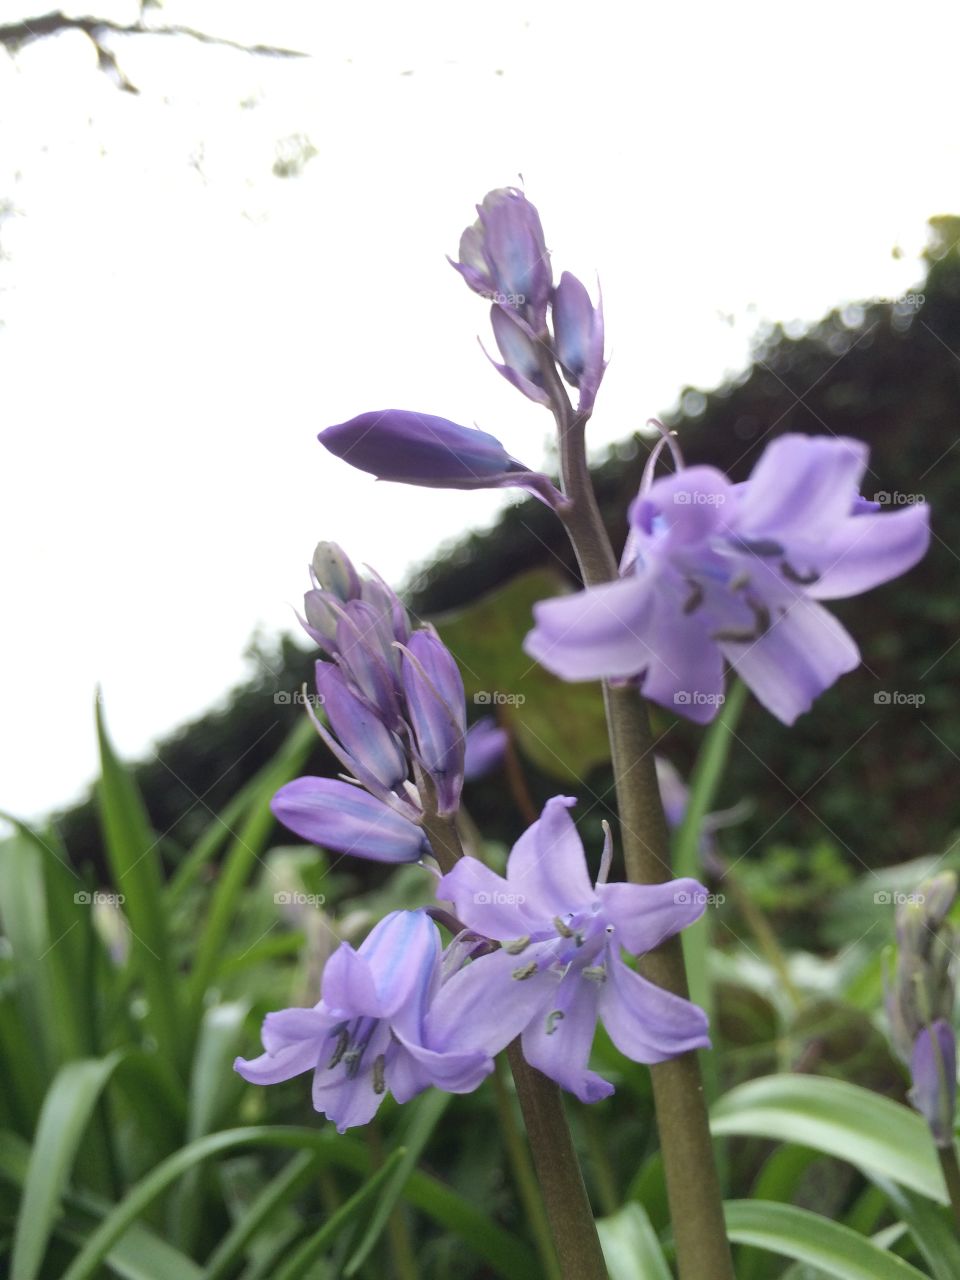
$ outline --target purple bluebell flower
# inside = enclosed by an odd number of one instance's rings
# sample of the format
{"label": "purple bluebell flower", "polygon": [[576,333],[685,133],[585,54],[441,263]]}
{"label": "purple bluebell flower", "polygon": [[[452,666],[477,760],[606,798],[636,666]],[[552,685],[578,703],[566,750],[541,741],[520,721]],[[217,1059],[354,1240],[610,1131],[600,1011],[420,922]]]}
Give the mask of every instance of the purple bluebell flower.
{"label": "purple bluebell flower", "polygon": [[535,626],[524,647],[549,670],[567,680],[636,679],[646,697],[698,722],[711,721],[723,699],[725,658],[765,706],[784,723],[791,724],[834,680],[860,663],[859,650],[849,634],[819,602],[859,594],[906,571],[924,556],[929,541],[928,508],[921,503],[889,513],[864,510],[856,491],[867,464],[867,446],[852,439],[784,435],[769,445],[745,484],[735,485],[712,467],[687,467],[644,486],[630,509],[630,530],[619,580],[534,606]]}
{"label": "purple bluebell flower", "polygon": [[956,1037],[952,1026],[944,1019],[939,1019],[930,1026],[920,1030],[914,1045],[911,1060],[912,1085],[909,1096],[912,1105],[926,1120],[937,1146],[943,1148],[952,1148],[954,1140],[954,1120],[957,1091],[957,1056]]}
{"label": "purple bluebell flower", "polygon": [[594,307],[585,286],[569,272],[563,272],[553,296],[552,309],[555,353],[567,380],[579,390],[578,413],[585,414],[592,412],[596,396],[605,368],[603,356],[604,344],[604,329],[602,303]]}
{"label": "purple bluebell flower", "polygon": [[496,342],[505,363],[499,364],[490,358],[495,368],[513,385],[534,402],[550,407],[550,397],[544,386],[538,351],[543,340],[532,336],[528,327],[507,308],[495,305],[491,310],[491,322]]}
{"label": "purple bluebell flower", "polygon": [[490,191],[478,207],[478,221],[463,232],[459,248],[459,261],[451,263],[474,291],[502,306],[511,308],[524,318],[536,336],[544,330],[546,310],[552,286],[552,271],[539,216],[536,209],[517,188],[503,188]]}
{"label": "purple bluebell flower", "polygon": [[498,727],[493,717],[485,716],[474,723],[467,731],[465,741],[465,752],[464,775],[467,780],[475,780],[484,776],[495,768],[502,760],[507,749],[508,735],[505,729]]}
{"label": "purple bluebell flower", "polygon": [[305,776],[294,780],[280,788],[271,801],[271,809],[276,818],[301,838],[338,852],[371,860],[397,863],[419,861],[430,849],[422,828],[394,808],[359,787],[337,779]]}
{"label": "purple bluebell flower", "polygon": [[520,1033],[526,1060],[584,1101],[595,1101],[612,1093],[612,1086],[587,1067],[597,1019],[601,1019],[616,1047],[635,1062],[654,1063],[709,1044],[706,1015],[694,1004],[650,983],[623,960],[621,948],[637,956],[652,949],[703,914],[707,894],[698,882],[686,878],[651,886],[605,882],[610,853],[607,848],[596,886],[590,884],[583,847],[568,810],[576,801],[556,796],[512,849],[505,879],[472,857],[465,857],[437,883],[437,897],[452,902],[455,915],[474,933],[499,942],[501,949],[476,959],[452,977],[438,994],[426,1021],[436,1044],[459,1050],[481,1047],[493,1055]]}
{"label": "purple bluebell flower", "polygon": [[442,981],[441,943],[436,926],[423,911],[396,911],[383,918],[356,951],[344,942],[326,963],[322,977],[322,998],[313,1008],[291,1008],[268,1014],[261,1029],[265,1053],[252,1060],[236,1059],[234,1067],[251,1084],[270,1085],[313,1071],[313,1107],[333,1121],[339,1132],[371,1121],[387,1091],[402,1103],[432,1085],[453,1093],[472,1092],[492,1069],[492,1060],[484,1051],[449,1052],[433,1047],[426,1032],[426,1013]]}

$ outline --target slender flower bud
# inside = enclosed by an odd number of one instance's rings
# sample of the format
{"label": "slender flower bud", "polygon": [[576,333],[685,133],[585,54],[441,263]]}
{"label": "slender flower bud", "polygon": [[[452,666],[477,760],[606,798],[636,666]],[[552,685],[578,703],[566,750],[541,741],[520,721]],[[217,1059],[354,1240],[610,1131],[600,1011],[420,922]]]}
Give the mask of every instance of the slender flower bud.
{"label": "slender flower bud", "polygon": [[288,783],[275,794],[271,803],[272,812],[283,824],[302,838],[338,852],[376,861],[393,862],[416,862],[430,849],[421,828],[358,787],[334,779],[306,776]]}
{"label": "slender flower bud", "polygon": [[911,1061],[911,1071],[913,1082],[909,1097],[913,1106],[926,1120],[937,1146],[943,1148],[951,1148],[954,1140],[954,1119],[957,1089],[957,1062],[956,1039],[953,1029],[945,1019],[939,1019],[929,1027],[922,1028],[915,1040]]}
{"label": "slender flower bud", "polygon": [[347,422],[326,428],[317,437],[330,452],[353,466],[385,480],[436,488],[469,489],[517,486],[526,488],[552,506],[563,500],[546,476],[536,473],[509,455],[496,438],[478,429],[464,427],[437,416],[401,410],[367,412]]}
{"label": "slender flower bud", "polygon": [[344,602],[360,597],[362,590],[361,580],[349,558],[335,542],[319,542],[315,550],[312,561],[312,571],[322,588]]}
{"label": "slender flower bud", "polygon": [[558,287],[554,290],[552,308],[555,354],[568,381],[580,391],[578,411],[582,414],[591,412],[605,368],[603,356],[604,334],[602,302],[595,309],[584,285],[569,272],[563,272]]}
{"label": "slender flower bud", "polygon": [[463,781],[465,745],[465,705],[463,683],[455,660],[432,629],[414,632],[403,654],[402,676],[408,720],[413,733],[419,760],[435,786],[439,813],[448,815],[457,812]]}
{"label": "slender flower bud", "polygon": [[494,366],[508,381],[530,399],[549,408],[550,398],[544,387],[537,347],[538,340],[531,337],[527,327],[518,323],[514,315],[508,308],[494,305],[491,310],[491,322],[496,342],[505,363],[500,365],[491,359]]}
{"label": "slender flower bud", "polygon": [[389,789],[397,787],[409,775],[406,755],[398,738],[382,722],[368,703],[359,699],[349,688],[343,671],[334,664],[318,661],[315,666],[317,691],[322,697],[326,714],[332,729],[349,758],[348,768],[363,781],[363,773],[369,773],[380,786]]}
{"label": "slender flower bud", "polygon": [[478,207],[478,222],[466,229],[461,237],[458,262],[450,261],[474,291],[520,313],[536,334],[542,332],[552,283],[552,272],[538,211],[517,188],[503,188],[490,191]]}

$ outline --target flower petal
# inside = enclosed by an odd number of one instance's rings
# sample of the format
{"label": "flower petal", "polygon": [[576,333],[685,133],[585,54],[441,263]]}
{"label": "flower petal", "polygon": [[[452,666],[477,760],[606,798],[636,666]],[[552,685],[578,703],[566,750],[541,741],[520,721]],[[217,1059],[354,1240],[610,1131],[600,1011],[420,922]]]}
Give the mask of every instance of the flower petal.
{"label": "flower petal", "polygon": [[666,1060],[691,1050],[710,1047],[706,1014],[698,1006],[651,983],[626,966],[611,946],[607,952],[607,977],[600,991],[599,1013],[606,1029],[617,1048],[633,1061],[650,1064]]}
{"label": "flower petal", "polygon": [[234,1070],[250,1083],[260,1085],[269,1085],[287,1080],[316,1067],[320,1044],[312,1039],[291,1044],[275,1053],[264,1053],[251,1061],[239,1057],[234,1060]]}
{"label": "flower petal", "polygon": [[509,941],[530,933],[543,923],[537,915],[526,910],[526,895],[476,859],[468,856],[459,860],[454,867],[439,880],[434,891],[439,901],[452,901],[457,916],[464,924],[484,937],[503,942]]}
{"label": "flower petal", "polygon": [[840,675],[853,670],[860,662],[859,650],[843,626],[820,605],[798,595],[782,615],[774,620],[769,629],[757,639],[744,642],[721,641],[722,651],[761,703],[785,724],[792,724],[799,715],[808,710],[817,696],[832,685]]}
{"label": "flower petal", "polygon": [[426,1016],[424,1042],[436,1051],[451,1052],[481,1051],[492,1057],[506,1047],[553,998],[560,977],[552,970],[541,970],[522,978],[513,976],[524,969],[526,957],[500,950],[472,961],[443,984],[433,1000]]}
{"label": "flower petal", "polygon": [[613,1086],[587,1067],[596,1026],[599,990],[597,983],[571,968],[556,990],[552,1002],[526,1027],[522,1037],[523,1054],[528,1063],[586,1103],[595,1102],[614,1093]]}
{"label": "flower petal", "polygon": [[635,955],[653,950],[663,941],[701,917],[705,909],[707,894],[703,886],[693,879],[681,878],[657,885],[640,885],[628,883],[615,883],[598,886],[603,915],[615,926],[616,932],[614,940]]}
{"label": "flower petal", "polygon": [[288,828],[305,839],[341,853],[383,862],[416,862],[428,851],[425,838],[420,828],[360,789],[339,780],[306,776],[288,783],[275,794],[271,803],[272,813]]}
{"label": "flower petal", "polygon": [[650,617],[656,584],[650,574],[631,575],[626,578],[569,595],[539,602],[533,608],[535,627],[525,638],[523,649],[548,670],[567,681],[634,676],[645,664],[645,648],[642,638]]}
{"label": "flower petal", "polygon": [[581,840],[568,811],[576,802],[575,798],[558,796],[547,801],[540,818],[527,829],[512,848],[507,865],[507,882],[512,892],[523,897],[526,915],[547,925],[556,916],[575,911],[591,902],[594,897]]}
{"label": "flower petal", "polygon": [[849,438],[786,434],[772,441],[767,447],[740,493],[737,524],[740,534],[750,539],[765,535],[784,540],[796,536],[802,539],[828,538],[851,511],[861,478],[867,466],[868,448],[863,442]]}
{"label": "flower petal", "polygon": [[818,599],[842,598],[858,594],[898,576],[914,566],[925,555],[929,545],[929,509],[926,503],[918,503],[887,513],[870,513],[849,517],[837,532],[818,549],[815,563],[822,567],[819,578],[807,588],[809,595]]}
{"label": "flower petal", "polygon": [[377,924],[359,948],[359,954],[368,965],[374,981],[383,1018],[393,1018],[401,1008],[412,1016],[422,1017],[431,981],[441,953],[440,935],[434,922],[421,910],[391,912]]}

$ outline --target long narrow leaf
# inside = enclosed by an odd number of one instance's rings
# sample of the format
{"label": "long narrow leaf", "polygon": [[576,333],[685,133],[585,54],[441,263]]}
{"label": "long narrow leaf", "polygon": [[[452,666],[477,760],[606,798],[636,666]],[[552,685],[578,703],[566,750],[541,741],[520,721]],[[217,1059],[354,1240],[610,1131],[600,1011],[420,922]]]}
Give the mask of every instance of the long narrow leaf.
{"label": "long narrow leaf", "polygon": [[615,1214],[597,1221],[597,1227],[606,1264],[611,1280],[671,1280],[671,1271],[650,1220],[642,1206],[636,1203],[629,1203]]}
{"label": "long narrow leaf", "polygon": [[945,1185],[924,1120],[907,1108],[854,1084],[826,1078],[784,1074],[755,1079],[728,1092],[713,1108],[710,1125],[715,1135],[747,1135],[804,1145],[849,1162],[868,1172],[876,1172],[941,1203],[947,1203]]}
{"label": "long narrow leaf", "polygon": [[869,1239],[848,1228],[809,1211],[781,1203],[752,1200],[726,1202],[724,1208],[728,1233],[732,1241],[759,1247],[817,1268],[838,1280],[927,1280],[923,1273]]}
{"label": "long narrow leaf", "polygon": [[53,1081],[43,1105],[27,1172],[23,1196],[15,1230],[11,1280],[35,1280],[40,1267],[80,1141],[101,1092],[120,1059],[121,1054],[115,1053],[103,1059],[77,1061],[64,1066]]}

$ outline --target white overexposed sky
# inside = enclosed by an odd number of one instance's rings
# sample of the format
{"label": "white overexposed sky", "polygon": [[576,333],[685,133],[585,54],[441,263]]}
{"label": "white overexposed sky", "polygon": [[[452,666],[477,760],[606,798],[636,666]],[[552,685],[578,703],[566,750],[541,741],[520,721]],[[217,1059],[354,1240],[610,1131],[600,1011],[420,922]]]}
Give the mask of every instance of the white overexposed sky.
{"label": "white overexposed sky", "polygon": [[[956,53],[960,24],[954,3],[642,4],[492,0],[489,4],[168,0],[148,20],[307,51],[303,60],[256,56],[180,36],[103,37],[139,95],[121,92],[99,68],[93,43],[73,30],[0,59],[0,319],[4,711],[0,807],[28,817],[71,800],[95,772],[92,696],[101,681],[111,730],[125,755],[145,755],[151,741],[212,704],[248,672],[242,654],[254,630],[290,629],[314,542],[331,538],[393,580],[468,527],[489,523],[511,496],[433,492],[379,484],[326,455],[315,432],[367,409],[408,407],[483,426],[531,466],[544,461],[550,420],[490,370],[474,336],[487,337],[486,309],[444,261],[488,188],[522,181],[542,215],[555,266],[602,282],[611,361],[590,434],[598,450],[674,404],[683,385],[711,386],[742,366],[760,320],[810,321],[845,300],[899,296],[918,280],[927,217],[960,210],[960,136],[956,128]],[[275,177],[273,163],[303,138],[317,152],[293,178]],[[138,4],[90,0],[67,11],[132,22]],[[0,24],[46,8],[3,0]]]}

